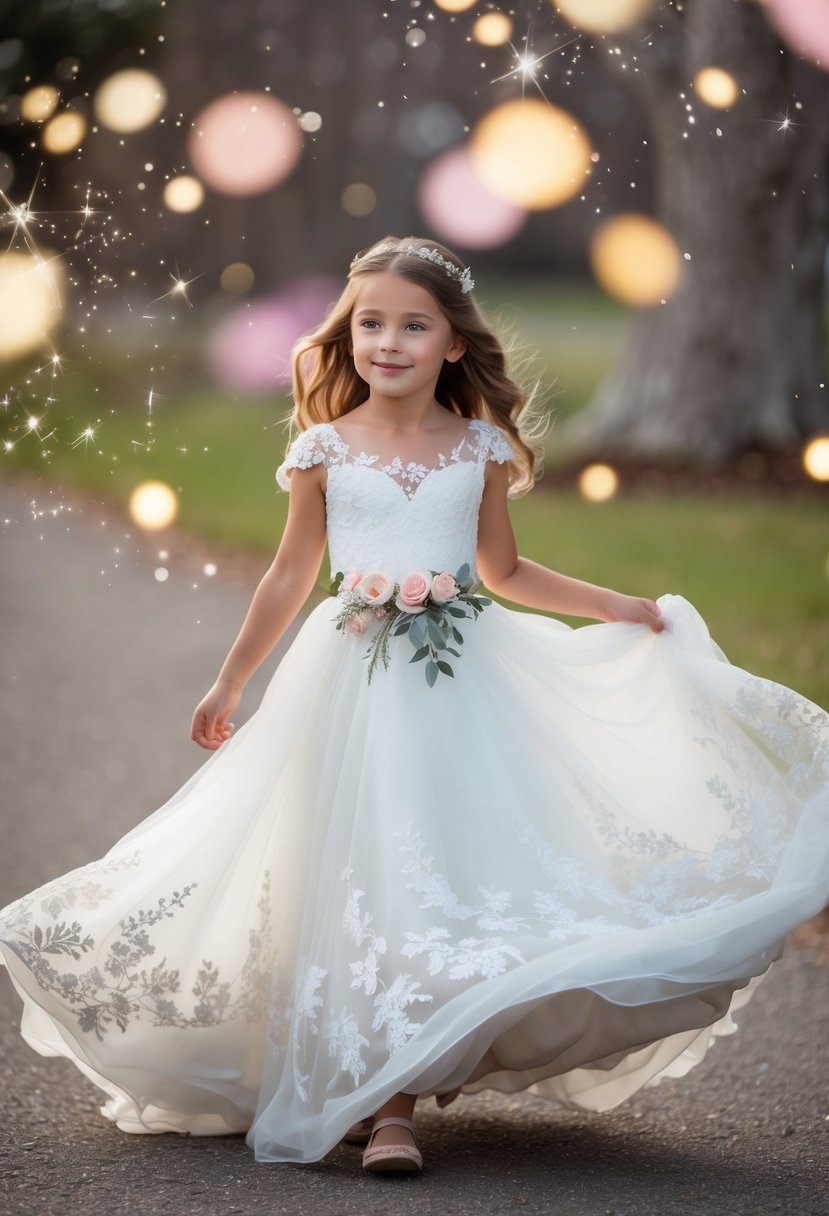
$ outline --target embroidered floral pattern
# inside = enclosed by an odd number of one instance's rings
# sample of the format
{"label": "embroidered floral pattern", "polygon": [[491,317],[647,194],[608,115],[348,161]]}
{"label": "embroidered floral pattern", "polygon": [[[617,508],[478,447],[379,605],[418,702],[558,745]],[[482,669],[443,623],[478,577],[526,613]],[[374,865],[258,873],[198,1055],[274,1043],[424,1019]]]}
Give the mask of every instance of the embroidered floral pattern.
{"label": "embroidered floral pattern", "polygon": [[[102,1040],[114,1027],[125,1033],[130,1022],[148,1020],[152,1026],[179,1028],[211,1027],[241,1016],[250,1022],[262,1018],[269,962],[270,898],[268,876],[263,881],[259,902],[260,926],[250,932],[247,956],[234,982],[222,980],[218,969],[210,960],[204,959],[191,989],[192,1002],[182,1002],[180,970],[168,967],[165,957],[149,967],[145,962],[155,954],[152,929],[181,911],[198,884],[190,883],[158,899],[154,907],[143,909],[118,921],[119,932],[96,963],[84,970],[70,965],[96,953],[96,941],[80,919],[59,919],[69,910],[95,910],[113,894],[111,889],[88,877],[92,874],[117,872],[140,864],[139,852],[129,857],[105,859],[70,873],[9,906],[0,927],[0,936],[14,947],[40,986],[72,1010],[81,1031]],[[41,912],[54,923],[43,923],[37,912]]]}

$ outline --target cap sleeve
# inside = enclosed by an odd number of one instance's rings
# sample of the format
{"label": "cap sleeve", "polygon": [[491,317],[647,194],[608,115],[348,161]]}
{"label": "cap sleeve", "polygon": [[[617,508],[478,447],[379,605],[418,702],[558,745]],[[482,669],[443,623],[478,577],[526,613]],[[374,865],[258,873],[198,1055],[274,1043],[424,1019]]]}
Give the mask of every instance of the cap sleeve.
{"label": "cap sleeve", "polygon": [[495,425],[484,420],[476,420],[471,424],[477,433],[477,447],[478,459],[486,461],[491,460],[500,464],[507,462],[515,458],[515,453],[504,432]]}
{"label": "cap sleeve", "polygon": [[328,467],[342,456],[346,446],[334,428],[328,424],[317,424],[300,433],[289,445],[283,462],[276,471],[277,486],[286,491],[290,489],[289,471],[296,468],[305,469],[321,463]]}

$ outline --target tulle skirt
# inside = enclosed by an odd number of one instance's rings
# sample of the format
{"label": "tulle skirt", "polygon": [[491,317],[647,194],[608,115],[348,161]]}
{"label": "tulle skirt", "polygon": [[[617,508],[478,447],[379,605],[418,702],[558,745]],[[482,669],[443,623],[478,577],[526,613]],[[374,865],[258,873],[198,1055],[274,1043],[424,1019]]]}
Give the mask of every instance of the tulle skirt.
{"label": "tulle skirt", "polygon": [[463,654],[430,688],[406,638],[392,638],[390,663],[367,683],[366,641],[334,630],[334,600],[315,608],[279,666],[255,715],[170,800],[98,860],[49,883],[0,912],[0,952],[24,1004],[22,1034],[38,1052],[66,1056],[108,1095],[102,1111],[126,1132],[245,1133],[260,1161],[315,1161],[396,1092],[525,1090],[580,1109],[609,1110],[648,1083],[687,1072],[732,1022],[792,929],[829,902],[829,715],[797,693],[728,664],[690,603],[670,594],[659,601],[671,630],[658,634],[628,623],[569,626],[493,604],[465,627]]}

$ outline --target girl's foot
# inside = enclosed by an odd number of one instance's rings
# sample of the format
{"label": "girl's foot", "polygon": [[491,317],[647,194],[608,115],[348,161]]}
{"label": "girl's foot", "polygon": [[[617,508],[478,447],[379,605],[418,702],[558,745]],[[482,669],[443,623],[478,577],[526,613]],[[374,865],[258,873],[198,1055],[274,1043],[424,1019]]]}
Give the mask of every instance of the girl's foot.
{"label": "girl's foot", "polygon": [[420,1172],[422,1168],[422,1157],[415,1143],[413,1122],[401,1116],[392,1116],[375,1121],[368,1145],[362,1156],[363,1168],[368,1172]]}

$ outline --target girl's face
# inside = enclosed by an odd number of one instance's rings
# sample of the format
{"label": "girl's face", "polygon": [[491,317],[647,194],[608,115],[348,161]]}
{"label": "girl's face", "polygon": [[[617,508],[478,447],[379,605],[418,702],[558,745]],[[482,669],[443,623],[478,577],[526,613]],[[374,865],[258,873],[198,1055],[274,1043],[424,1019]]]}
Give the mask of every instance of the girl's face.
{"label": "girl's face", "polygon": [[382,395],[403,398],[427,389],[433,390],[445,360],[456,361],[464,354],[465,344],[453,331],[450,324],[429,291],[392,272],[378,272],[364,275],[357,291],[351,315],[350,331],[353,358],[356,371],[372,390]]}

